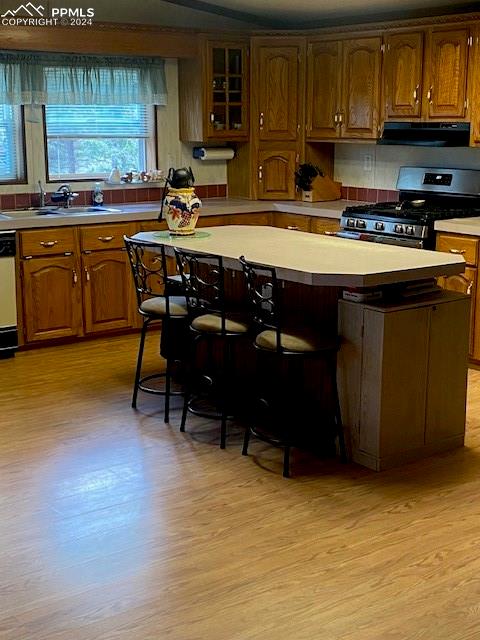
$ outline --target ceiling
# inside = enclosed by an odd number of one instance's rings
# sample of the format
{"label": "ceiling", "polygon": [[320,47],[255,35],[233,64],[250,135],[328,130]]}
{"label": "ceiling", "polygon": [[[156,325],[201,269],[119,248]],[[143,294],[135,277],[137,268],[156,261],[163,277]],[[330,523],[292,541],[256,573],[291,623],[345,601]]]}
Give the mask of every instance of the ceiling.
{"label": "ceiling", "polygon": [[[480,1],[467,4],[464,0],[193,0],[144,0],[136,3],[129,0],[97,0],[91,3],[83,3],[95,7],[95,21],[159,25],[176,28],[186,28],[210,30],[279,29],[303,29],[401,18],[430,16],[467,11],[480,11]],[[42,5],[47,9],[58,6],[75,8],[84,5],[78,0],[42,0]],[[15,8],[23,0],[0,0],[0,11]]]}
{"label": "ceiling", "polygon": [[480,2],[465,2],[465,0],[367,0],[341,0],[294,0],[214,0],[165,0],[172,4],[222,16],[267,27],[294,28],[310,28],[349,22],[363,22],[387,19],[431,16],[457,12],[480,11]]}

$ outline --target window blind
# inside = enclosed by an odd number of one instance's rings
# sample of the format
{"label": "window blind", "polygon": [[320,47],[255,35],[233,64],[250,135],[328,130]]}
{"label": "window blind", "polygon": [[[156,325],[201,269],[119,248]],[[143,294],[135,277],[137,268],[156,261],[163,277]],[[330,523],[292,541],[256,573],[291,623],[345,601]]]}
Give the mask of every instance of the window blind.
{"label": "window blind", "polygon": [[50,105],[46,107],[46,119],[47,137],[52,138],[92,138],[96,137],[129,138],[148,138],[151,133],[150,114],[145,105],[136,105],[99,105],[95,106],[85,105],[68,106],[64,105]]}
{"label": "window blind", "polygon": [[19,108],[14,107],[10,105],[0,104],[0,182],[4,182],[17,181],[23,177],[23,149],[21,137],[21,120]]}

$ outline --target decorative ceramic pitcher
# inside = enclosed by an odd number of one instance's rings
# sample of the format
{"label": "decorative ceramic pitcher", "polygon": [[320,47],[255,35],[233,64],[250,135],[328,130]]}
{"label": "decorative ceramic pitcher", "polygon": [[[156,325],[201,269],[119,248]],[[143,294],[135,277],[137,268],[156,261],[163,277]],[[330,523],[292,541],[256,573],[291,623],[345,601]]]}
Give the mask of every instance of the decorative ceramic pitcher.
{"label": "decorative ceramic pitcher", "polygon": [[201,201],[196,195],[193,187],[175,189],[177,188],[170,188],[164,199],[165,209],[165,218],[171,235],[193,235],[195,232],[195,227],[200,213],[201,205]]}
{"label": "decorative ceramic pitcher", "polygon": [[166,181],[162,199],[160,215],[158,220],[162,219],[163,206],[166,205],[166,211],[165,218],[171,235],[193,235],[202,204],[200,199],[196,195],[193,187],[194,181],[193,173],[190,167],[188,168],[175,169],[170,168]]}

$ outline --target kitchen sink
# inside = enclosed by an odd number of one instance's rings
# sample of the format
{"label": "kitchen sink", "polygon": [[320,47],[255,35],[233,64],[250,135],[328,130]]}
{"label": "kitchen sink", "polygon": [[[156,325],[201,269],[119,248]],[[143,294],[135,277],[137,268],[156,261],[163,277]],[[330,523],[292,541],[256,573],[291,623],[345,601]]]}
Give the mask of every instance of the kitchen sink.
{"label": "kitchen sink", "polygon": [[105,207],[81,206],[68,208],[60,207],[28,208],[21,210],[11,210],[2,212],[2,220],[30,218],[38,215],[43,216],[62,216],[81,215],[97,213],[118,213],[122,211],[120,209]]}
{"label": "kitchen sink", "polygon": [[120,209],[110,208],[99,206],[101,207],[85,206],[80,206],[76,207],[71,207],[67,208],[61,207],[42,208],[35,211],[35,215],[76,215],[90,213],[99,213],[120,212]]}

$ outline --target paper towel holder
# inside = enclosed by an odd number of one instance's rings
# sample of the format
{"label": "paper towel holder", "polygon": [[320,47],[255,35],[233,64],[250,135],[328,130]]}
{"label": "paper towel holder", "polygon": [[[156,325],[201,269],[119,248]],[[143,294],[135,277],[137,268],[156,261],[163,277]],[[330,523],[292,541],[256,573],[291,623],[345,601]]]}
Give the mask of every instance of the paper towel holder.
{"label": "paper towel holder", "polygon": [[193,158],[198,159],[204,161],[215,161],[230,160],[235,157],[235,150],[230,147],[193,147]]}

